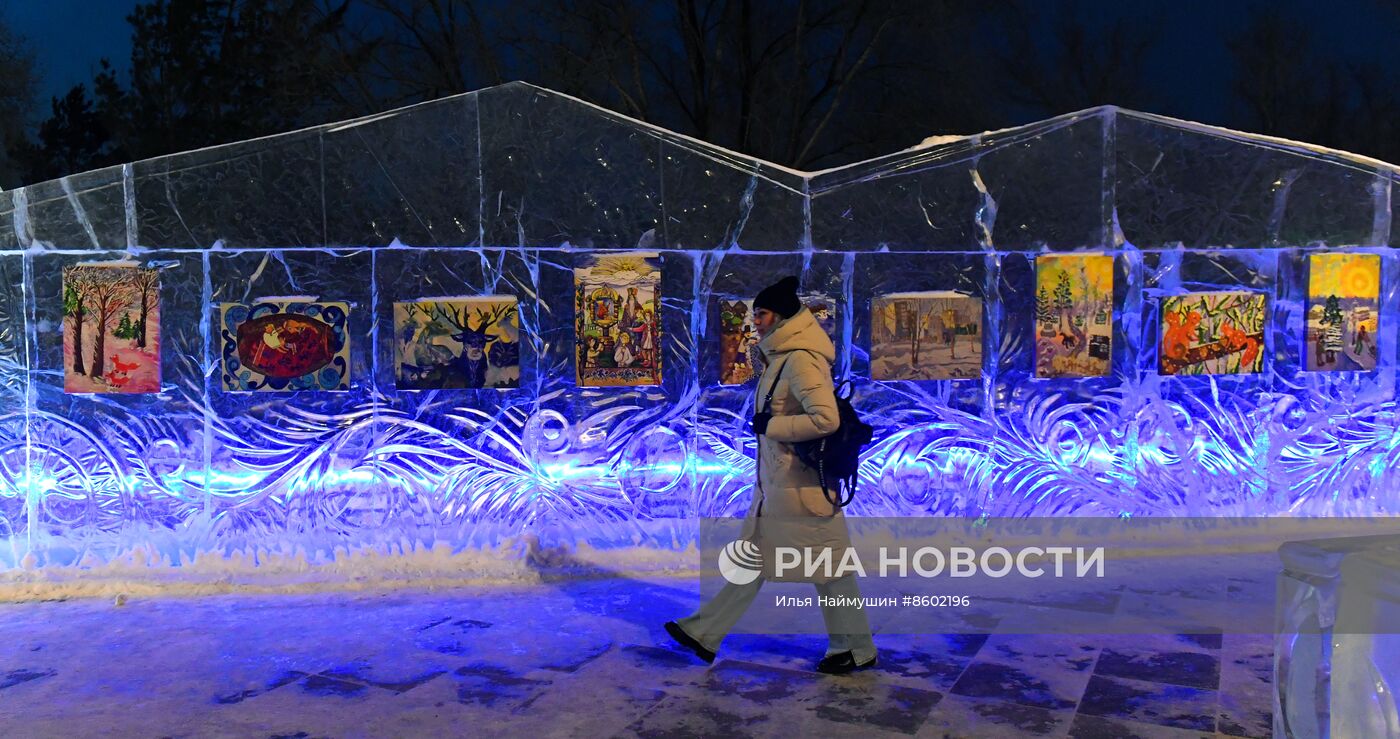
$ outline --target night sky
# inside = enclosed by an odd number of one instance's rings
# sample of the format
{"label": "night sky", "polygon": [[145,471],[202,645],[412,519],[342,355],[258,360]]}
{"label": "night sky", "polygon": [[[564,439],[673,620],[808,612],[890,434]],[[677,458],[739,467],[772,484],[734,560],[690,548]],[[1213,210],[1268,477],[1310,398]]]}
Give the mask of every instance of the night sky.
{"label": "night sky", "polygon": [[[1150,53],[1151,87],[1164,104],[1161,112],[1207,122],[1225,120],[1233,68],[1225,40],[1245,26],[1251,13],[1284,12],[1313,29],[1315,45],[1323,52],[1354,61],[1394,62],[1387,58],[1400,30],[1400,9],[1386,9],[1384,0],[1342,0],[1333,4],[1303,0],[1278,0],[1269,3],[1232,0],[1135,0],[1131,3],[1063,0],[1054,4],[1062,12],[1073,12],[1093,27],[1106,28],[1114,19],[1125,16],[1160,21],[1161,35]],[[40,87],[41,115],[47,115],[49,97],[60,96],[77,83],[90,83],[99,59],[105,56],[120,70],[126,69],[130,52],[130,29],[124,18],[141,0],[0,0],[0,8],[13,29],[27,37],[36,51],[44,79]],[[969,53],[976,53],[979,43],[969,44]],[[972,133],[929,131],[933,133]]]}
{"label": "night sky", "polygon": [[49,98],[63,95],[74,85],[82,83],[90,86],[100,58],[107,57],[121,70],[128,68],[131,49],[130,27],[125,18],[140,0],[0,0],[0,7],[11,28],[28,39],[36,55],[42,77],[39,93],[42,113],[47,116]]}

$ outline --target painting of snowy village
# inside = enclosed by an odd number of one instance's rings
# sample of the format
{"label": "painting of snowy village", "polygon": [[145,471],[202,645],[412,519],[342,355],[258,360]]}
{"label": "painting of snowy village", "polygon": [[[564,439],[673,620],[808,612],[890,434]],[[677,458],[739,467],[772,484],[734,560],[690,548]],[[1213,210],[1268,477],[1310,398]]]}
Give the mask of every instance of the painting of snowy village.
{"label": "painting of snowy village", "polygon": [[271,299],[250,304],[220,303],[220,338],[223,367],[222,382],[224,390],[238,392],[298,391],[303,390],[341,391],[349,389],[349,363],[350,337],[348,331],[349,304],[344,302],[319,302],[307,299]]}
{"label": "painting of snowy village", "polygon": [[581,254],[575,268],[576,375],[579,386],[643,386],[660,384],[662,368],[661,334],[659,321],[661,260],[657,253],[629,253],[625,254]]}
{"label": "painting of snowy village", "polygon": [[1190,375],[1256,373],[1261,371],[1264,345],[1265,297],[1262,293],[1242,291],[1193,293],[1167,297],[1162,302],[1162,335],[1160,351],[1160,372],[1165,375]]}
{"label": "painting of snowy village", "polygon": [[[762,371],[765,364],[762,353],[757,346],[760,338],[753,326],[753,301],[749,299],[730,299],[720,298],[720,320],[721,384],[730,385],[742,384]],[[829,296],[819,293],[801,293],[799,299],[835,343],[837,328],[836,301]]]}
{"label": "painting of snowy village", "polygon": [[70,393],[154,393],[160,391],[160,295],[158,270],[130,266],[80,264],[65,268],[63,272],[63,337],[64,391]]}
{"label": "painting of snowy village", "polygon": [[873,299],[870,358],[871,378],[875,380],[922,380],[973,379],[982,376],[982,303],[980,299],[955,292],[911,292],[886,295]]}
{"label": "painting of snowy village", "polygon": [[485,296],[481,297],[427,299],[394,303],[396,388],[409,390],[517,388],[520,381],[520,331],[518,302],[514,296]]}
{"label": "painting of snowy village", "polygon": [[1036,261],[1036,376],[1048,378],[1091,377],[1109,375],[1112,354],[1113,258],[1107,255],[1077,254],[1073,255],[1040,255]]}
{"label": "painting of snowy village", "polygon": [[1377,341],[1379,316],[1380,256],[1372,254],[1315,254],[1310,256],[1306,343],[1305,348],[1306,368],[1311,371],[1366,371],[1375,369],[1378,355]]}

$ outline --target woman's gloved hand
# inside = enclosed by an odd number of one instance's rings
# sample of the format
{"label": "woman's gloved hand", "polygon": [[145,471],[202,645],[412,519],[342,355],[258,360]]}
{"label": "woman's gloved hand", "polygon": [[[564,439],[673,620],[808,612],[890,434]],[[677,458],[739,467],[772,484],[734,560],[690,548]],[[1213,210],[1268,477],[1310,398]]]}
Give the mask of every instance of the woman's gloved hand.
{"label": "woman's gloved hand", "polygon": [[769,422],[773,415],[768,412],[754,413],[751,424],[755,435],[762,435],[766,434],[766,430]]}

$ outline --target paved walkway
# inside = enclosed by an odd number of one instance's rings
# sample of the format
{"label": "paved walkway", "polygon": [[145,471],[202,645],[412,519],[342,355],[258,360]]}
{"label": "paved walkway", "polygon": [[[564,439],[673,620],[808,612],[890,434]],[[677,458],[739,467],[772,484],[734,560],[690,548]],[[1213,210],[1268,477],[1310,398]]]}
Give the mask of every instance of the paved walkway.
{"label": "paved walkway", "polygon": [[134,600],[122,606],[95,600],[0,605],[0,737],[240,737],[519,736],[523,737],[684,736],[1152,737],[1269,736],[1271,649],[1269,636],[878,636],[880,669],[833,678],[811,670],[825,646],[825,636],[731,636],[712,666],[671,645],[660,624],[695,607],[699,590],[693,580],[602,579],[508,588],[479,588],[444,591]]}

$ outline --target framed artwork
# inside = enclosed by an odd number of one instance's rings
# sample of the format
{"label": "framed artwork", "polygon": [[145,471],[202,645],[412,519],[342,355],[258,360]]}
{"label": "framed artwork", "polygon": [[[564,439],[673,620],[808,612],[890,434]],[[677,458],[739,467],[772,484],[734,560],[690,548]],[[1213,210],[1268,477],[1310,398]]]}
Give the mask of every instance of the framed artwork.
{"label": "framed artwork", "polygon": [[1113,313],[1113,257],[1099,254],[1039,255],[1036,260],[1036,375],[1045,378],[1096,377],[1109,375],[1112,355]]}
{"label": "framed artwork", "polygon": [[1367,371],[1375,369],[1378,356],[1377,342],[1379,322],[1380,256],[1373,254],[1314,254],[1309,257],[1309,271],[1305,366],[1309,371]]}
{"label": "framed artwork", "polygon": [[1159,354],[1161,375],[1191,375],[1256,373],[1261,371],[1264,345],[1265,297],[1262,293],[1243,291],[1193,293],[1163,298],[1162,307],[1162,336]]}
{"label": "framed artwork", "polygon": [[757,345],[759,337],[753,326],[752,300],[732,300],[720,299],[720,317],[721,385],[741,385],[756,374],[761,362]]}
{"label": "framed artwork", "polygon": [[517,388],[520,381],[520,329],[518,303],[514,296],[486,296],[467,298],[439,298],[394,303],[396,388],[419,390],[465,388]]}
{"label": "framed artwork", "polygon": [[926,380],[971,379],[980,377],[982,368],[982,300],[956,292],[909,292],[884,295],[872,300],[870,363],[871,378],[875,380]]}
{"label": "framed artwork", "polygon": [[[753,326],[753,299],[730,299],[720,298],[721,384],[728,385],[742,384],[763,371],[765,363],[762,352],[757,346],[760,338]],[[799,298],[832,340],[836,341],[837,323],[836,300],[822,293],[800,293]]]}
{"label": "framed artwork", "polygon": [[63,272],[63,343],[64,389],[66,393],[154,393],[160,391],[160,303],[159,274],[157,270],[121,265],[80,264],[66,267]]}
{"label": "framed artwork", "polygon": [[662,362],[660,319],[661,258],[658,253],[581,254],[575,267],[576,375],[579,386],[647,386],[661,384]]}
{"label": "framed artwork", "polygon": [[222,384],[225,391],[344,391],[349,389],[349,363],[350,337],[348,331],[349,304],[344,302],[324,302],[300,299],[272,299],[251,304],[225,303],[220,305],[220,340],[223,369]]}

